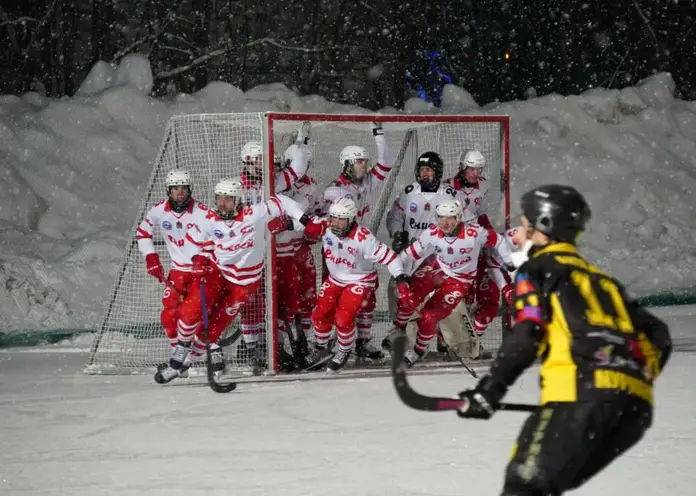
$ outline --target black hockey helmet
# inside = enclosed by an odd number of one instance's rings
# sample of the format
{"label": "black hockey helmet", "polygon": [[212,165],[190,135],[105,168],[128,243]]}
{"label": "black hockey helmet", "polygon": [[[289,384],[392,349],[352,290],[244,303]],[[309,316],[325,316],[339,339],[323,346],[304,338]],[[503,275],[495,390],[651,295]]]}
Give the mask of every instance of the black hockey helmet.
{"label": "black hockey helmet", "polygon": [[541,232],[554,241],[576,243],[578,234],[585,230],[585,226],[591,217],[591,210],[584,197],[574,187],[562,185],[545,185],[532,189],[523,195],[521,201],[522,214],[527,218],[531,227]]}
{"label": "black hockey helmet", "polygon": [[[417,181],[424,190],[430,190],[437,189],[442,178],[444,169],[444,164],[441,157],[437,152],[429,151],[420,155],[417,160],[415,166],[414,171]],[[419,177],[419,172],[421,167],[428,167],[434,170],[435,174],[435,180],[421,180]]]}

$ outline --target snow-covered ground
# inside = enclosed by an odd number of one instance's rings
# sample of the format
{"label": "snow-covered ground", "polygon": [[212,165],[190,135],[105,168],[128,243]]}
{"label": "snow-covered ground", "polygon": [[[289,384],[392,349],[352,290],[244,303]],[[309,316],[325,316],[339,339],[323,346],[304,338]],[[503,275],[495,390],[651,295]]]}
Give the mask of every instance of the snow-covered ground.
{"label": "snow-covered ground", "polygon": [[[120,259],[136,215],[167,120],[171,115],[185,113],[262,111],[367,112],[358,108],[331,103],[316,95],[301,97],[279,84],[269,84],[244,92],[224,82],[212,83],[197,93],[164,100],[147,96],[153,84],[149,65],[143,57],[129,56],[117,68],[97,63],[74,98],[48,99],[36,93],[0,96],[0,302],[0,331],[24,329],[93,328],[97,325],[117,273]],[[669,290],[696,287],[695,219],[693,196],[696,191],[696,103],[672,98],[673,82],[668,74],[659,74],[623,91],[596,89],[575,97],[549,96],[479,108],[465,89],[448,86],[441,111],[419,100],[409,100],[403,112],[480,113],[509,114],[511,118],[512,188],[513,214],[520,194],[532,185],[554,181],[571,183],[587,194],[595,214],[591,231],[583,239],[590,256],[627,283],[633,293],[643,295]]]}
{"label": "snow-covered ground", "polygon": [[[452,413],[427,413],[411,410],[400,403],[388,378],[303,382],[243,384],[227,395],[215,394],[195,379],[158,387],[149,376],[87,376],[82,374],[88,343],[85,339],[54,346],[0,350],[0,447],[0,495],[160,495],[165,496],[226,495],[341,496],[348,495],[449,496],[455,494],[486,496],[500,494],[504,466],[525,414],[500,412],[489,421],[460,420]],[[696,455],[696,390],[692,387],[696,366],[693,353],[676,352],[656,387],[656,415],[653,427],[639,444],[590,483],[572,494],[599,496],[623,494],[690,496],[696,483],[693,460]],[[424,393],[450,396],[474,384],[468,373],[412,377],[413,386]],[[659,309],[679,341],[689,336],[696,322],[696,306]],[[509,393],[508,401],[535,402],[538,394],[536,370],[529,370]]]}

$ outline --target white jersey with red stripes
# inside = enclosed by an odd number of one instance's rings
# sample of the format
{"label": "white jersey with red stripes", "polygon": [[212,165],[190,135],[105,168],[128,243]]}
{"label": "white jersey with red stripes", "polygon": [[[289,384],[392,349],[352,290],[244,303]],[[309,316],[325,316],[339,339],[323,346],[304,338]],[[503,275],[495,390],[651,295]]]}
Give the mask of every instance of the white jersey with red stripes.
{"label": "white jersey with red stripes", "polygon": [[457,198],[462,204],[465,211],[464,216],[465,221],[469,218],[480,225],[486,228],[492,227],[488,215],[488,184],[485,178],[481,176],[475,185],[469,184],[461,180],[459,175],[447,180],[446,184],[451,185],[457,192]]}
{"label": "white jersey with red stripes", "polygon": [[[505,264],[503,258],[496,249],[487,249],[488,258],[488,262],[487,266],[493,268],[502,268]],[[507,245],[509,250],[512,252],[519,250],[521,247],[516,244],[514,240],[514,236],[520,228],[519,226],[507,230],[502,237]]]}
{"label": "white jersey with red stripes", "polygon": [[[317,212],[319,201],[319,191],[316,182],[310,177],[305,175],[302,179],[294,183],[292,188],[284,193],[298,203],[301,209],[309,215],[313,215]],[[303,233],[292,229],[291,231],[283,231],[276,235],[276,255],[279,257],[285,257],[294,256],[302,243],[303,237]]]}
{"label": "white jersey with red stripes", "polygon": [[214,210],[210,210],[203,223],[189,230],[186,236],[187,244],[191,244],[202,254],[207,256],[213,260],[227,280],[237,285],[248,285],[260,279],[262,275],[266,253],[266,225],[270,219],[286,215],[298,221],[304,213],[294,201],[283,195],[279,195],[266,202],[243,206],[234,218],[229,220],[221,219]]}
{"label": "white jersey with red stripes", "polygon": [[403,265],[397,254],[387,246],[379,241],[370,230],[356,223],[347,235],[343,237],[336,236],[329,228],[329,220],[325,218],[314,218],[305,228],[305,233],[314,238],[322,238],[324,257],[331,281],[342,286],[350,284],[361,284],[374,287],[377,281],[376,263],[386,265],[392,276],[397,277],[403,274]]}
{"label": "white jersey with red stripes", "polygon": [[404,262],[411,258],[417,260],[421,259],[425,254],[435,252],[437,261],[440,268],[445,275],[467,283],[473,283],[477,274],[478,262],[480,251],[485,246],[496,248],[505,261],[510,261],[510,250],[504,238],[491,229],[485,229],[477,224],[468,224],[460,223],[455,236],[446,236],[442,229],[436,227],[425,232],[412,244],[402,252],[401,257]]}
{"label": "white jersey with red stripes", "polygon": [[343,173],[332,183],[328,186],[324,193],[324,204],[321,210],[321,215],[327,215],[330,205],[341,198],[352,199],[356,205],[357,211],[356,219],[358,223],[362,222],[370,211],[370,195],[379,188],[392,170],[392,161],[384,135],[376,135],[375,140],[378,151],[378,158],[376,163],[360,181],[353,182]]}
{"label": "white jersey with red stripes", "polygon": [[194,247],[190,247],[185,241],[187,230],[204,222],[209,211],[207,207],[203,204],[191,199],[188,208],[179,214],[171,209],[169,200],[161,200],[152,207],[136,229],[136,238],[139,250],[144,256],[156,252],[153,238],[155,229],[159,230],[163,238],[171,260],[171,268],[188,273],[191,269],[191,258],[199,251]]}

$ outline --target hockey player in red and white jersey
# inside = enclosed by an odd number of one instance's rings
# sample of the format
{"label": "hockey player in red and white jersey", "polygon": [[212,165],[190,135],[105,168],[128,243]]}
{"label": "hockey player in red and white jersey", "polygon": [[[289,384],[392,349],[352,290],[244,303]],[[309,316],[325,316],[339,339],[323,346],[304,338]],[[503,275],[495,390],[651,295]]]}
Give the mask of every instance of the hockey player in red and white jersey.
{"label": "hockey player in red and white jersey", "polygon": [[[390,273],[397,281],[400,297],[408,300],[412,299],[407,277],[403,273],[403,267],[398,255],[376,238],[371,232],[356,221],[358,211],[353,199],[343,198],[330,205],[328,218],[315,218],[305,226],[306,234],[314,238],[321,237],[328,274],[319,291],[317,306],[312,315],[312,321],[315,333],[315,347],[307,358],[308,369],[329,361],[327,371],[337,371],[344,367],[353,349],[358,331],[356,327],[358,314],[361,308],[370,301],[377,284],[376,263],[386,265]],[[337,332],[338,350],[333,356],[328,346],[334,325]]]}
{"label": "hockey player in red and white jersey", "polygon": [[[295,138],[296,151],[290,164],[286,167],[282,167],[282,160],[279,154],[274,154],[275,176],[275,191],[280,192],[286,191],[292,187],[293,180],[304,177],[309,163],[309,144],[311,129],[310,122],[303,122],[296,133]],[[243,170],[240,179],[244,187],[246,203],[251,204],[263,202],[264,192],[263,180],[265,167],[262,144],[258,141],[248,141],[242,148],[240,155]],[[264,284],[263,280],[260,288],[251,298],[249,304],[245,306],[241,314],[241,328],[243,333],[261,336],[266,333],[265,312],[266,305]],[[277,233],[281,222],[279,218],[269,224],[269,228],[273,234]],[[238,349],[238,358],[243,361],[247,352],[246,345],[242,344]],[[284,248],[276,246],[281,253]]]}
{"label": "hockey player in red and white jersey", "polygon": [[428,294],[434,291],[420,310],[420,317],[417,321],[417,331],[416,344],[406,355],[407,366],[411,366],[423,357],[432,338],[436,335],[438,322],[447,317],[472,289],[472,285],[477,275],[479,254],[482,247],[487,246],[497,249],[504,260],[508,261],[511,254],[503,238],[491,229],[486,229],[474,223],[467,225],[462,221],[463,211],[461,203],[457,200],[445,200],[437,207],[438,226],[425,232],[400,255],[405,262],[410,258],[418,260],[431,250],[435,251],[435,257],[423,263],[413,275],[411,279],[413,299],[399,301],[395,325],[397,332],[404,332],[411,314],[423,301]]}
{"label": "hockey player in red and white jersey", "polygon": [[[292,300],[289,305],[291,309],[298,308],[296,313],[288,311],[286,317],[289,322],[294,324],[298,332],[302,332],[305,336],[298,336],[302,347],[301,354],[306,352],[305,346],[308,338],[312,336],[311,323],[311,315],[316,305],[316,269],[314,259],[308,239],[300,232],[292,230],[282,231],[285,227],[285,220],[278,219],[281,225],[281,231],[276,237],[276,247],[280,263],[282,249],[284,260],[288,260],[289,253],[292,252],[293,270],[297,272],[297,278],[280,275],[279,280],[280,297]],[[291,186],[283,190],[275,189],[296,201],[309,215],[318,215],[322,206],[320,199],[320,194],[316,181],[306,173],[301,177],[297,177],[287,170],[293,168],[293,161],[297,159],[297,150],[300,145],[296,144],[289,147],[284,153],[284,167],[281,171],[292,181]],[[311,154],[309,155],[307,170],[311,167]],[[282,330],[286,325],[284,321],[280,326]]]}
{"label": "hockey player in red and white jersey", "polygon": [[459,161],[459,171],[456,176],[446,181],[447,184],[452,186],[457,192],[457,198],[462,204],[465,211],[465,222],[468,217],[473,217],[479,225],[487,229],[493,227],[487,214],[488,210],[488,201],[487,197],[488,189],[488,185],[486,179],[483,175],[483,169],[486,165],[486,161],[483,155],[480,151],[473,149],[468,149],[461,153]]}
{"label": "hockey player in red and white jersey", "polygon": [[[410,184],[400,193],[386,217],[386,226],[392,241],[392,248],[396,253],[401,253],[405,247],[414,242],[421,234],[437,225],[436,207],[443,201],[455,198],[456,193],[452,187],[441,182],[445,165],[440,155],[436,152],[428,151],[419,156],[414,168],[416,181]],[[394,282],[392,278],[388,292],[389,308],[392,319],[396,319],[396,296]],[[411,275],[423,261],[425,257],[417,261],[410,259],[404,267],[405,274]],[[389,346],[388,342],[382,345]]]}
{"label": "hockey player in red and white jersey", "polygon": [[[177,322],[180,297],[187,294],[194,278],[191,273],[191,257],[197,251],[184,243],[187,228],[200,225],[208,213],[207,207],[201,203],[196,202],[192,195],[192,181],[188,171],[174,170],[168,173],[165,179],[167,198],[156,203],[148,212],[135,231],[139,251],[144,255],[147,272],[161,282],[167,281],[175,290],[165,287],[162,300],[163,309],[160,315],[160,322],[173,348],[177,342]],[[168,274],[166,274],[154,245],[154,235],[156,230],[160,231],[171,260],[171,267]]]}
{"label": "hockey player in red and white jersey", "polygon": [[[351,145],[344,147],[339,156],[342,171],[340,175],[324,192],[324,207],[321,214],[326,215],[327,209],[339,199],[344,198],[353,200],[357,210],[356,219],[358,223],[363,222],[370,211],[370,198],[373,192],[383,186],[383,182],[388,176],[392,169],[392,160],[390,152],[387,146],[383,128],[380,123],[372,123],[371,128],[378,151],[378,156],[375,166],[371,167],[369,154],[366,149],[360,146]],[[358,339],[356,343],[356,355],[376,360],[384,355],[380,349],[371,344],[372,330],[372,323],[376,306],[375,293],[372,292],[370,299],[361,311],[358,317]]]}
{"label": "hockey player in red and white jersey", "polygon": [[[206,311],[210,314],[209,329],[210,342],[215,342],[244,306],[248,305],[250,296],[257,292],[263,275],[266,247],[264,234],[268,220],[285,215],[300,223],[307,223],[307,218],[296,202],[282,195],[278,195],[265,202],[249,205],[244,205],[244,189],[242,183],[235,179],[224,179],[215,185],[216,210],[210,210],[200,226],[193,226],[186,234],[186,244],[200,251],[192,257],[192,272],[198,283],[201,278],[205,278]],[[190,291],[181,303],[177,325],[178,341],[173,351],[167,368],[158,372],[154,379],[159,383],[169,382],[188,368],[192,359],[205,352],[205,337],[202,332],[202,312],[200,291]],[[258,342],[258,335],[246,332],[242,335],[247,348],[253,350],[256,358],[261,359],[261,348]]]}
{"label": "hockey player in red and white jersey", "polygon": [[[501,291],[508,305],[512,304],[512,298],[514,294],[513,275],[509,263],[505,263],[502,256],[495,250],[491,249],[483,259],[483,275],[478,282],[476,292],[476,307],[472,324],[476,336],[479,340],[498,313]],[[509,251],[514,252],[521,248],[518,234],[520,230],[519,226],[506,230],[504,239]]]}

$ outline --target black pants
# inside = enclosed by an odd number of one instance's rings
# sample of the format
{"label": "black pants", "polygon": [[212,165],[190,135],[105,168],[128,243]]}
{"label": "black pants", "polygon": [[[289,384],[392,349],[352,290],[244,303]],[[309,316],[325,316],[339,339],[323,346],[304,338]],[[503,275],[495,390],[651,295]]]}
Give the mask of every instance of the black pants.
{"label": "black pants", "polygon": [[542,406],[527,419],[518,438],[515,452],[506,470],[503,496],[556,496],[580,486],[590,479],[640,440],[652,422],[652,408],[647,402],[624,394],[607,399],[589,402],[567,403],[550,403]]}

